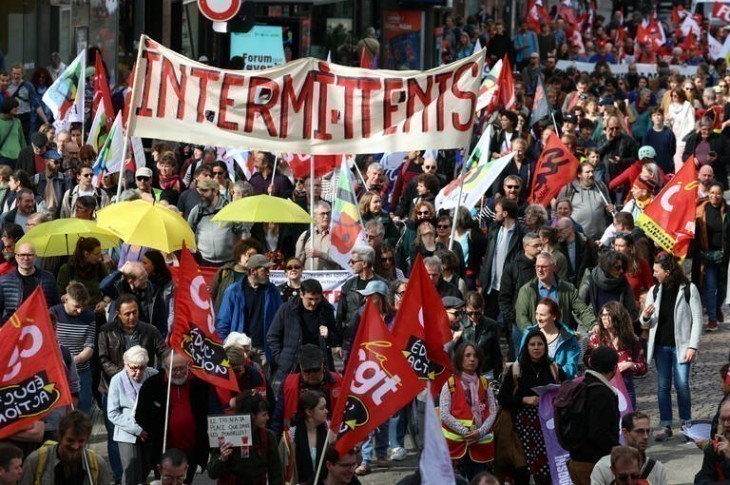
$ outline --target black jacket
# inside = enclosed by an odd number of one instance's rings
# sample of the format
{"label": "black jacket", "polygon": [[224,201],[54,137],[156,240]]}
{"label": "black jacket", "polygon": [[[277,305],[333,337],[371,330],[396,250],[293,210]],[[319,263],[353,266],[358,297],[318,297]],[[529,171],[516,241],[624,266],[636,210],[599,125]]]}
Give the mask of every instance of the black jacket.
{"label": "black jacket", "polygon": [[501,375],[503,366],[502,361],[502,355],[499,340],[499,330],[498,323],[493,319],[483,316],[475,327],[470,320],[466,320],[467,326],[463,327],[463,332],[457,346],[464,342],[471,342],[477,345],[483,352],[485,357],[484,362],[481,362],[481,372],[486,372],[493,369],[493,375],[495,379]]}
{"label": "black jacket", "polygon": [[575,264],[572,263],[569,255],[569,251],[567,242],[561,242],[558,248],[563,254],[566,259],[568,269],[566,279],[578,288],[579,287],[587,269],[589,270],[596,266],[596,252],[595,245],[583,235],[576,233],[575,242],[576,247],[575,254]]}
{"label": "black jacket", "polygon": [[[724,135],[712,132],[707,139],[711,151],[717,152],[717,160],[710,165],[714,168],[715,180],[721,183],[724,188],[728,189],[728,164],[730,164],[730,145]],[[685,161],[694,154],[697,146],[701,140],[701,135],[698,131],[688,136],[682,158]]]}
{"label": "black jacket", "polygon": [[696,475],[694,480],[694,484],[704,485],[726,483],[730,476],[730,461],[716,451],[716,446],[714,442],[705,448],[703,456],[702,466],[700,470]]}
{"label": "black jacket", "polygon": [[586,393],[585,411],[587,415],[587,422],[588,426],[587,437],[583,446],[570,452],[571,460],[593,463],[597,463],[602,457],[610,454],[613,447],[619,445],[619,427],[620,415],[618,407],[618,398],[614,391],[591,373],[593,371],[587,371],[584,382],[588,385]]}
{"label": "black jacket", "polygon": [[[20,274],[16,268],[9,273],[0,277],[0,315],[1,313],[0,327],[16,312],[23,302],[23,285]],[[37,268],[34,276],[41,287],[49,308],[60,302],[55,278],[52,273]]]}
{"label": "black jacket", "polygon": [[524,252],[520,252],[512,262],[504,269],[501,282],[499,298],[498,297],[499,306],[508,327],[515,324],[515,304],[518,291],[524,285],[536,277],[535,260],[530,260],[525,256]]}
{"label": "black jacket", "polygon": [[[365,302],[365,298],[356,291],[359,275],[357,275],[347,280],[342,286],[336,312],[336,318],[337,330],[340,336],[344,339],[354,338],[353,332],[355,316],[358,310]],[[375,273],[373,279],[368,281],[378,280],[382,281],[387,285],[387,281]]]}
{"label": "black jacket", "polygon": [[[282,382],[288,374],[294,370],[297,364],[297,356],[302,344],[301,328],[303,321],[302,313],[304,310],[302,306],[300,297],[294,297],[281,305],[273,319],[267,336],[267,340],[272,356],[271,367]],[[334,371],[334,367],[330,348],[342,345],[336,329],[333,306],[323,297],[316,311],[319,324],[327,327],[329,332],[327,340],[320,338],[320,344],[328,362],[328,368]]]}
{"label": "black jacket", "polygon": [[[135,422],[149,433],[147,441],[143,443],[149,463],[159,463],[162,451],[168,383],[164,371],[150,377],[143,384],[139,392],[135,415]],[[196,449],[194,457],[195,463],[205,467],[208,461],[209,443],[207,428],[207,417],[210,412],[209,408],[210,388],[205,382],[191,377],[189,383],[191,387],[190,392],[190,403],[195,419]]]}
{"label": "black jacket", "polygon": [[[486,251],[479,275],[479,284],[485,296],[490,284],[493,263],[496,252],[498,235],[501,225],[496,224],[489,228],[487,235]],[[505,268],[508,267],[521,251],[522,245],[522,239],[525,234],[525,228],[517,222],[507,248],[507,254],[505,260]]]}

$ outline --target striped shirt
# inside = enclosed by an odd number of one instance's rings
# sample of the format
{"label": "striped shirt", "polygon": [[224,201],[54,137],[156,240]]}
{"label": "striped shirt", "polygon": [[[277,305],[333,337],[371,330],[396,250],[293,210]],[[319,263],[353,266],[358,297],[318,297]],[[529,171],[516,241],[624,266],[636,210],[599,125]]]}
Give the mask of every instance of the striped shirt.
{"label": "striped shirt", "polygon": [[[57,304],[49,310],[56,315],[58,320],[56,334],[59,343],[65,346],[71,353],[75,357],[86,348],[95,348],[96,326],[94,313],[88,309],[83,310],[80,316],[76,317],[67,314],[63,304]],[[88,361],[76,365],[79,372],[89,369],[90,362]]]}

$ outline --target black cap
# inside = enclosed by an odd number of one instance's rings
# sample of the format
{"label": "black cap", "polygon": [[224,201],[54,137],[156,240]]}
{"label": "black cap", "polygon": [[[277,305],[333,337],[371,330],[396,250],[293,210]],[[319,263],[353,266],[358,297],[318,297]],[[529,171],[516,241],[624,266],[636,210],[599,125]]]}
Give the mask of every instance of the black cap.
{"label": "black cap", "polygon": [[578,124],[578,119],[575,115],[571,114],[564,116],[563,119],[564,122],[569,122],[574,124]]}
{"label": "black cap", "polygon": [[313,344],[306,344],[301,347],[299,355],[299,366],[302,371],[309,371],[321,369],[323,364],[323,355],[320,347]]}
{"label": "black cap", "polygon": [[591,351],[589,362],[589,368],[594,371],[600,373],[607,373],[611,372],[616,368],[618,361],[618,353],[612,348],[605,346],[600,346]]}
{"label": "black cap", "polygon": [[42,133],[38,132],[31,134],[31,143],[35,146],[39,148],[43,148],[47,146],[48,142],[48,139],[46,135]]}
{"label": "black cap", "polygon": [[449,309],[450,308],[460,308],[464,307],[464,301],[457,297],[451,296],[446,296],[442,298],[442,302],[445,308]]}

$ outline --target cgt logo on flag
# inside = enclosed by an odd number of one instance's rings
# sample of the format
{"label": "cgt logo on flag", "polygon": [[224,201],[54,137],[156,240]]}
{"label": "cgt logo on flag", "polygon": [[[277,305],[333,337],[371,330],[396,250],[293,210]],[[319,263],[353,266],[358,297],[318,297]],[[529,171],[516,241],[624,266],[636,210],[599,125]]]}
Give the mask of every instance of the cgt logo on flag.
{"label": "cgt logo on flag", "polygon": [[339,435],[366,425],[370,417],[367,408],[359,396],[368,396],[375,406],[382,406],[387,393],[396,393],[402,380],[397,372],[401,372],[393,366],[393,361],[388,358],[387,351],[393,348],[393,344],[388,341],[363,342],[356,355],[356,366],[353,380],[349,389],[350,393],[347,398],[343,420],[338,431]]}

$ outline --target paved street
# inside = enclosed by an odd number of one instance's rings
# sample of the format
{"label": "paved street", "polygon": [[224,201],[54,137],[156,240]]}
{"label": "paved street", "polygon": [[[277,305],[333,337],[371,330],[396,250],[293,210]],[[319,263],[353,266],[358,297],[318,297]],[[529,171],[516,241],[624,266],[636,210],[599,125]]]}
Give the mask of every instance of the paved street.
{"label": "paved street", "polygon": [[[694,419],[711,419],[721,398],[719,382],[719,368],[727,361],[730,348],[730,323],[721,325],[721,331],[703,334],[699,358],[693,368],[691,381],[692,393],[692,410]],[[690,484],[701,465],[701,453],[695,446],[684,444],[683,439],[675,434],[674,438],[664,443],[653,443],[647,452],[650,456],[663,462],[668,472],[669,484]],[[361,478],[362,482],[369,485],[391,485],[407,474],[412,472],[417,465],[417,454],[409,444],[409,454],[407,460],[400,462],[393,462],[389,469],[376,469],[369,475]],[[656,399],[656,375],[654,369],[651,365],[648,375],[644,378],[636,381],[638,408],[650,415],[653,427],[657,425],[659,416]],[[105,435],[103,424],[97,416],[92,443],[92,448],[106,456]],[[216,483],[200,473],[194,483],[199,484]],[[676,400],[674,404],[675,418],[678,427]]]}

